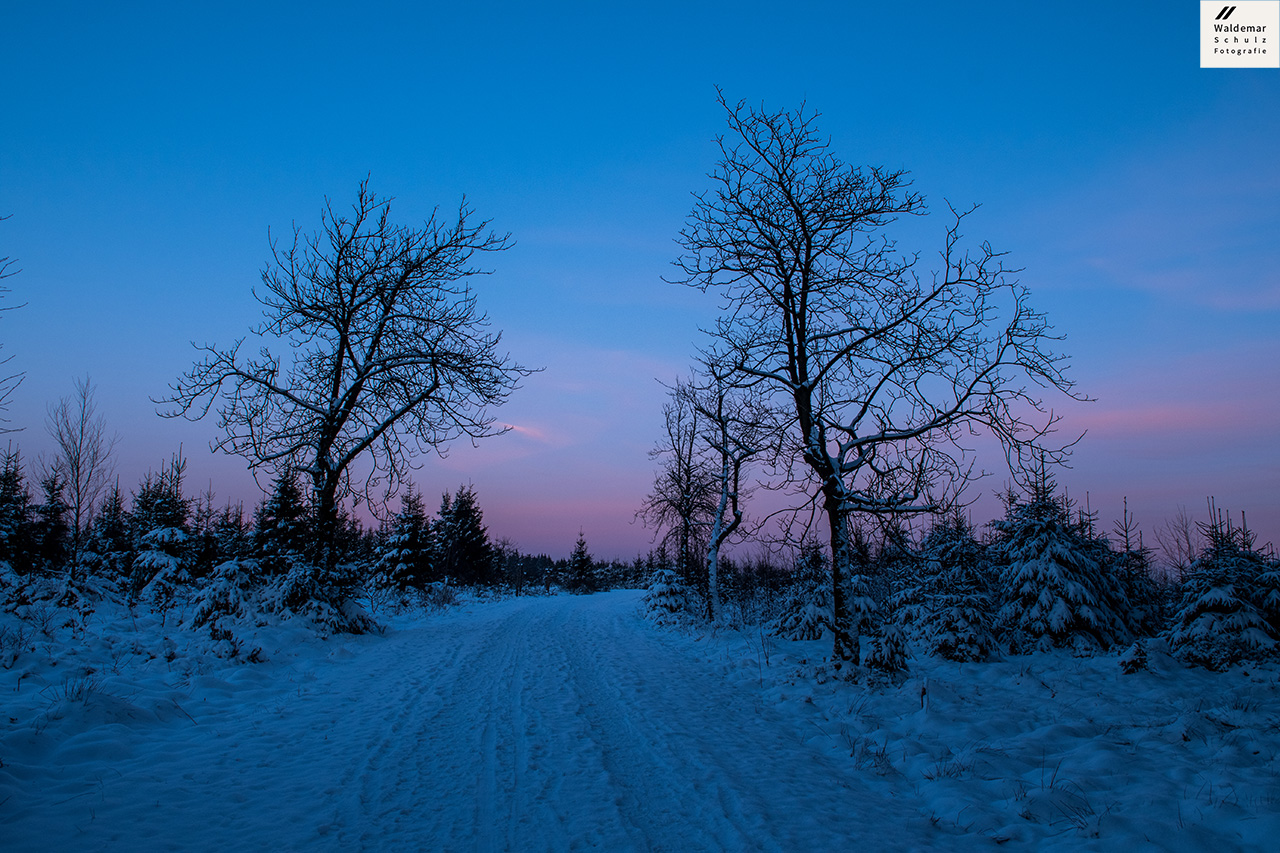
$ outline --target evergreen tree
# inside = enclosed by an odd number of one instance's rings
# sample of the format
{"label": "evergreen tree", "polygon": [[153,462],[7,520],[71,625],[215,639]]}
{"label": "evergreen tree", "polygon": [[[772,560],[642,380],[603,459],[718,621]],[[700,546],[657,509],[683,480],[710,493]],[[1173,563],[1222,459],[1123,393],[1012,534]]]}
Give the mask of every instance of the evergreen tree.
{"label": "evergreen tree", "polygon": [[188,550],[190,502],[182,494],[186,463],[180,455],[175,455],[167,468],[156,474],[149,473],[135,494],[131,516],[133,545],[136,552],[131,568],[130,596],[161,609],[168,607],[179,591],[191,578],[184,559]]}
{"label": "evergreen tree", "polygon": [[41,482],[43,497],[42,502],[33,508],[32,535],[34,550],[34,565],[37,570],[48,575],[58,573],[66,566],[69,550],[71,528],[67,519],[69,507],[64,498],[64,482],[60,474],[55,471],[48,474]]}
{"label": "evergreen tree", "polygon": [[[359,567],[349,561],[359,540],[359,527],[353,540],[350,520],[341,507],[333,507],[322,555],[316,546],[318,539],[314,515],[297,484],[295,472],[285,471],[273,481],[272,491],[255,512],[250,551],[266,584],[258,599],[265,610],[288,617],[300,617],[327,631],[361,633],[369,629],[373,623],[354,601],[360,583]],[[238,575],[227,572],[227,583],[234,582]]]}
{"label": "evergreen tree", "polygon": [[394,519],[381,548],[373,579],[375,587],[400,593],[424,589],[432,576],[431,565],[432,546],[430,529],[421,496],[411,489],[403,496],[401,508]]}
{"label": "evergreen tree", "polygon": [[352,515],[345,506],[339,506],[336,516],[333,547],[334,557],[337,562],[346,564],[351,570],[364,575],[368,574],[377,559],[379,543],[379,531],[375,529],[366,529],[360,520]]}
{"label": "evergreen tree", "polygon": [[1276,650],[1280,632],[1267,617],[1273,591],[1266,577],[1275,569],[1255,550],[1246,528],[1233,528],[1228,517],[1225,521],[1210,504],[1211,523],[1201,526],[1207,542],[1205,549],[1193,561],[1182,586],[1181,596],[1169,635],[1169,641],[1175,655],[1187,662],[1215,670],[1224,669],[1243,659],[1268,655]]}
{"label": "evergreen tree", "polygon": [[999,617],[1017,648],[1029,643],[1072,646],[1080,650],[1106,648],[1128,636],[1121,614],[1127,609],[1124,592],[1108,569],[1108,561],[1103,559],[1096,539],[1088,535],[1089,527],[1071,522],[1068,502],[1054,498],[1050,481],[1043,477],[1029,502],[1010,500],[1004,520],[993,523],[1003,537],[996,550],[1003,564],[1002,582],[1004,601]]}
{"label": "evergreen tree", "polygon": [[1273,553],[1264,558],[1264,568],[1258,580],[1253,601],[1269,624],[1273,636],[1280,638],[1280,559]]}
{"label": "evergreen tree", "polygon": [[581,530],[568,563],[565,580],[566,587],[572,592],[582,594],[595,592],[598,587],[597,566],[588,551],[584,535]]}
{"label": "evergreen tree", "polygon": [[228,503],[222,509],[214,522],[213,531],[215,546],[219,559],[219,563],[244,557],[249,553],[248,529],[245,522],[243,504],[233,504]]}
{"label": "evergreen tree", "polygon": [[527,560],[510,540],[504,537],[493,544],[494,564],[497,576],[505,586],[518,596],[522,594],[527,575]]}
{"label": "evergreen tree", "polygon": [[815,540],[805,540],[801,545],[784,600],[781,614],[775,622],[774,631],[778,636],[792,640],[818,640],[830,624],[832,610],[831,597],[830,563],[821,546]]}
{"label": "evergreen tree", "polygon": [[187,524],[190,516],[190,501],[183,496],[183,482],[185,477],[186,461],[180,456],[174,456],[167,468],[161,470],[159,474],[149,472],[134,495],[130,515],[133,546],[140,550],[144,539],[156,531],[170,529],[182,531],[184,535],[189,532]]}
{"label": "evergreen tree", "polygon": [[1115,553],[1113,559],[1113,570],[1123,588],[1129,607],[1124,615],[1128,630],[1136,637],[1149,637],[1158,632],[1163,621],[1164,611],[1161,591],[1156,582],[1152,572],[1154,557],[1153,550],[1145,546],[1132,514],[1128,510],[1125,497],[1122,519],[1116,522],[1113,529],[1122,550]]}
{"label": "evergreen tree", "polygon": [[131,518],[125,506],[125,499],[117,481],[107,492],[89,527],[88,547],[94,558],[98,573],[113,585],[127,582],[134,554],[132,539],[130,534]]}
{"label": "evergreen tree", "polygon": [[446,493],[443,497],[439,516],[432,531],[435,544],[435,571],[437,578],[445,578],[462,585],[492,584],[495,577],[492,550],[481,512],[473,490],[469,487],[460,486],[458,492],[452,498]]}
{"label": "evergreen tree", "polygon": [[685,614],[689,608],[688,593],[686,589],[681,583],[677,572],[671,568],[662,567],[653,571],[644,598],[645,606],[651,618],[661,624],[675,623],[683,619]]}
{"label": "evergreen tree", "polygon": [[18,575],[25,575],[30,569],[34,554],[31,522],[32,498],[26,485],[19,452],[15,449],[8,449],[0,458],[0,562],[8,563],[11,570]]}
{"label": "evergreen tree", "polygon": [[309,540],[310,530],[307,508],[293,472],[284,472],[275,479],[270,495],[259,506],[255,513],[251,555],[258,560],[262,573],[269,577],[284,575],[304,560]]}
{"label": "evergreen tree", "polygon": [[986,660],[994,649],[992,583],[984,554],[972,527],[962,512],[957,510],[933,524],[922,543],[919,575],[896,596],[900,623],[924,642],[930,653],[952,660],[965,661]]}
{"label": "evergreen tree", "polygon": [[193,501],[189,524],[190,537],[187,550],[190,571],[195,578],[204,578],[212,569],[223,561],[219,552],[215,527],[218,514],[214,507],[215,497],[211,487]]}

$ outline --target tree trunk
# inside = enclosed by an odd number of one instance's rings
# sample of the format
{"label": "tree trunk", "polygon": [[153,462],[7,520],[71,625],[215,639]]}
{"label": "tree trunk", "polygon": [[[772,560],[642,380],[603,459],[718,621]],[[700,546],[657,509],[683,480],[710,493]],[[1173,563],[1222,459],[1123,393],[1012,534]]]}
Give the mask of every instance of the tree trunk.
{"label": "tree trunk", "polygon": [[719,585],[719,548],[741,521],[741,514],[737,511],[736,492],[733,501],[734,522],[726,524],[726,517],[730,510],[730,479],[731,473],[729,460],[725,456],[722,460],[721,481],[721,491],[717,508],[708,540],[706,564],[708,579],[710,614],[713,624],[719,624],[723,619],[722,604]]}
{"label": "tree trunk", "polygon": [[335,542],[336,538],[337,505],[336,496],[338,479],[318,475],[312,479],[315,487],[316,515],[315,535],[317,547],[315,561],[318,568],[329,574],[336,564]]}
{"label": "tree trunk", "polygon": [[854,562],[849,527],[849,512],[838,487],[823,486],[824,509],[828,517],[832,555],[832,600],[833,658],[838,663],[849,662],[856,666],[860,660],[859,626],[853,624],[850,602],[850,579]]}
{"label": "tree trunk", "polygon": [[723,619],[722,604],[720,595],[718,573],[718,560],[719,544],[717,540],[718,534],[718,528],[713,534],[708,549],[706,562],[708,575],[709,595],[710,617],[713,624],[720,624]]}

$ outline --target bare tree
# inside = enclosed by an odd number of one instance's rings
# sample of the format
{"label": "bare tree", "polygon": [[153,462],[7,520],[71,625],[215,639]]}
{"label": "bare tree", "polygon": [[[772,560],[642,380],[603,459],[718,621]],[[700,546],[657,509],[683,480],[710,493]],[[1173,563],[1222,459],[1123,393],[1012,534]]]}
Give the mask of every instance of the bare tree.
{"label": "bare tree", "polygon": [[706,364],[705,384],[691,391],[692,408],[703,420],[698,436],[704,447],[705,464],[716,487],[715,504],[708,521],[706,557],[710,614],[712,621],[718,623],[723,619],[719,572],[721,547],[740,529],[744,519],[743,504],[749,493],[749,487],[743,477],[745,467],[771,447],[772,414],[758,393],[758,387],[737,388],[712,364]]}
{"label": "bare tree", "polygon": [[1177,582],[1181,581],[1187,570],[1199,555],[1204,543],[1204,537],[1199,526],[1184,506],[1179,506],[1174,518],[1166,519],[1163,524],[1155,529],[1154,534],[1165,562],[1165,574],[1167,579]]}
{"label": "bare tree", "polygon": [[[770,447],[770,415],[753,389],[735,387],[712,366],[704,363],[705,373],[696,373],[687,381],[678,381],[669,390],[670,401],[664,408],[665,434],[651,455],[663,462],[639,516],[659,530],[665,529],[664,543],[675,547],[679,572],[687,578],[697,572],[696,581],[705,593],[709,617],[715,622],[722,621],[719,568],[720,549],[741,527],[744,517],[743,504],[750,490],[742,475],[749,462]],[[703,552],[701,562],[695,553],[701,548]]]}
{"label": "bare tree", "polygon": [[[21,372],[0,377],[0,413],[7,412],[10,401],[15,390],[21,383],[25,375]],[[2,256],[0,260],[0,281],[15,275],[20,271],[12,268],[17,261],[8,256]],[[7,418],[0,417],[0,434],[18,431],[6,426],[9,422]],[[0,359],[0,367],[8,364],[14,356],[8,356]],[[0,308],[0,312],[6,312],[22,306],[18,305]],[[9,288],[0,286],[0,297],[10,292]],[[10,216],[1,216],[0,221],[7,220]]]}
{"label": "bare tree", "polygon": [[727,310],[710,331],[716,348],[731,364],[740,384],[756,381],[785,415],[795,479],[813,482],[829,525],[833,567],[834,657],[841,661],[860,661],[859,633],[874,626],[876,611],[864,578],[856,577],[849,522],[856,512],[880,515],[940,510],[950,504],[975,471],[963,444],[972,431],[983,430],[1000,437],[1015,464],[1056,422],[1036,394],[1042,387],[1070,391],[1060,357],[1045,349],[1051,329],[1027,304],[1027,293],[987,243],[971,254],[960,249],[960,227],[968,213],[955,213],[940,252],[941,268],[929,274],[918,273],[918,255],[899,253],[886,230],[899,216],[924,214],[924,202],[901,171],[847,166],[815,130],[813,113],[756,111],[741,103],[731,107],[721,98],[732,135],[718,139],[721,155],[710,192],[699,195],[679,240],[685,251],[677,261],[681,283],[722,292]]}
{"label": "bare tree", "polygon": [[[510,236],[494,234],[463,201],[455,218],[434,212],[419,229],[394,225],[389,220],[390,201],[372,193],[362,181],[355,204],[345,214],[326,201],[320,232],[304,237],[295,226],[290,244],[272,243],[273,260],[254,295],[264,307],[265,320],[254,332],[261,338],[286,343],[293,353],[287,364],[264,344],[256,358],[240,355],[243,339],[226,349],[197,347],[205,356],[172,386],[162,414],[201,419],[217,401],[223,436],[213,448],[247,458],[252,469],[296,470],[310,476],[323,563],[331,562],[339,501],[351,494],[380,505],[395,489],[417,453],[429,448],[441,453],[454,438],[481,439],[501,433],[490,414],[530,372],[499,351],[501,335],[488,332],[489,320],[479,309],[469,281],[486,272],[473,264],[474,255],[508,249]],[[362,482],[352,480],[359,459]]]}
{"label": "bare tree", "polygon": [[71,549],[68,574],[74,582],[86,530],[94,509],[109,484],[114,471],[112,456],[118,437],[106,433],[105,419],[98,414],[91,379],[76,380],[74,393],[48,408],[45,428],[56,444],[56,455],[49,467],[64,481],[71,514]]}
{"label": "bare tree", "polygon": [[678,574],[686,581],[696,579],[699,561],[697,557],[699,531],[706,528],[715,508],[716,485],[699,452],[700,415],[694,404],[694,391],[688,383],[677,380],[669,389],[669,402],[663,407],[664,434],[649,456],[662,462],[651,491],[638,514],[647,524],[659,531],[666,530],[663,543],[674,547]]}

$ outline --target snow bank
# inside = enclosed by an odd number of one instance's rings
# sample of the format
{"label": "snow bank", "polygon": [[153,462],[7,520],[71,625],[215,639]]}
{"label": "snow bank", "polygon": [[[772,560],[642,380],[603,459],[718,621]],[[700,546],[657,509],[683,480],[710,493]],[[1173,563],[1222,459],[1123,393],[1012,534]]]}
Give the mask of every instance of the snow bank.
{"label": "snow bank", "polygon": [[1197,849],[1274,850],[1280,822],[1280,666],[1245,665],[1220,673],[1185,667],[1157,642],[1148,647],[1147,670],[1125,675],[1118,654],[1076,657],[1064,652],[1034,654],[985,663],[957,663],[926,656],[913,658],[909,677],[897,686],[868,687],[835,679],[824,662],[832,641],[789,642],[760,631],[705,631],[686,636],[687,648],[717,666],[722,676],[758,691],[762,701],[808,725],[810,740],[880,779],[887,795],[918,799],[929,821],[1003,844],[1030,849]]}

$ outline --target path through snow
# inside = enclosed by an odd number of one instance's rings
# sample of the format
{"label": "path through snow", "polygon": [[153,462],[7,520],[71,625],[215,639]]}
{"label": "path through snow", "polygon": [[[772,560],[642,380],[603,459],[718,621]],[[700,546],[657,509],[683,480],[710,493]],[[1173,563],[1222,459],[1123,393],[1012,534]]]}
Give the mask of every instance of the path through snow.
{"label": "path through snow", "polygon": [[27,742],[52,769],[32,776],[1,806],[9,850],[47,849],[212,850],[794,850],[968,848],[986,839],[947,835],[930,826],[915,803],[891,798],[882,781],[810,743],[814,734],[762,702],[760,693],[727,682],[711,665],[638,616],[639,593],[625,591],[586,597],[524,598],[472,607],[380,637],[335,639],[317,644],[328,656],[302,655],[287,666],[248,666],[222,674],[236,682],[195,675],[186,694],[160,704],[99,693],[77,707],[93,720],[56,719]]}

